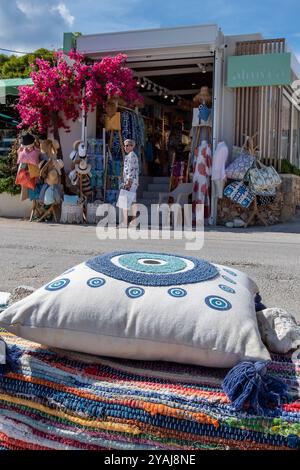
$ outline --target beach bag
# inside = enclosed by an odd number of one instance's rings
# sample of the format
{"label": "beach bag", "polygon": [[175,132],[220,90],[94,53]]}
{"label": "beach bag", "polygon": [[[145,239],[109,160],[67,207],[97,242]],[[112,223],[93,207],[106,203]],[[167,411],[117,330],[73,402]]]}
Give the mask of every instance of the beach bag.
{"label": "beach bag", "polygon": [[264,166],[261,162],[257,161],[257,167],[249,169],[247,177],[252,190],[256,193],[274,188],[281,184],[281,179],[279,175],[273,166]]}
{"label": "beach bag", "polygon": [[255,161],[255,157],[254,156],[249,154],[242,150],[242,153],[233,160],[227,167],[225,171],[228,179],[242,181],[248,171],[253,165]]}
{"label": "beach bag", "polygon": [[238,204],[244,208],[249,208],[254,199],[255,196],[251,189],[242,182],[241,182],[236,181],[231,183],[227,186],[226,187],[224,191],[224,196],[229,198],[231,200],[237,204]]}

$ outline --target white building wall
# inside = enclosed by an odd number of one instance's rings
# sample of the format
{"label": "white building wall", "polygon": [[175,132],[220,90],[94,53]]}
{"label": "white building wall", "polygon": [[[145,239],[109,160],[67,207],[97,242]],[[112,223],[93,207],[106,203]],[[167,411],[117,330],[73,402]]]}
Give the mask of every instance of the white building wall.
{"label": "white building wall", "polygon": [[[72,163],[69,157],[69,155],[73,149],[73,142],[77,140],[81,139],[81,123],[79,120],[75,122],[71,121],[67,121],[67,123],[70,127],[70,132],[66,132],[64,129],[60,129],[59,132],[62,151],[65,168],[66,173],[69,173],[71,171]],[[88,113],[87,124],[87,138],[94,138],[96,135],[96,110],[92,113]]]}

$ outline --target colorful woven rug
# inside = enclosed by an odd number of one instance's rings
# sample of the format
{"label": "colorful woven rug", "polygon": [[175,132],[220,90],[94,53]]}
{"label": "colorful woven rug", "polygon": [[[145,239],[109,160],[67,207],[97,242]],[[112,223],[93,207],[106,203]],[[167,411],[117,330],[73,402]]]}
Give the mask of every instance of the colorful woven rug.
{"label": "colorful woven rug", "polygon": [[0,332],[6,342],[20,349],[21,355],[13,370],[7,371],[0,379],[0,449],[32,449],[36,450],[61,449],[177,450],[228,449],[291,449],[300,447],[300,423],[299,374],[300,364],[290,356],[274,356],[268,373],[284,380],[289,386],[290,400],[278,408],[269,410],[265,417],[248,413],[235,411],[221,388],[221,382],[228,370],[159,362],[144,362],[97,357],[55,350],[24,340],[6,332]]}

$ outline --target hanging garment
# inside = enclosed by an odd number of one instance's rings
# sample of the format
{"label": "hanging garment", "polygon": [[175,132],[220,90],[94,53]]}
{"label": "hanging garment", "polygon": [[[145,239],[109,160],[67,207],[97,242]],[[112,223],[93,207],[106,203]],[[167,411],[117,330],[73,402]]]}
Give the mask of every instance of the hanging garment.
{"label": "hanging garment", "polygon": [[197,108],[193,108],[193,117],[192,126],[195,127],[201,125],[213,126],[212,125],[212,109],[207,107],[207,105],[203,104],[199,104],[201,105]]}
{"label": "hanging garment", "polygon": [[[221,141],[223,142],[219,142],[215,151],[212,161],[212,177],[213,197],[222,198],[223,194],[226,177],[226,173],[225,168],[228,157],[228,148],[225,142]],[[215,212],[215,206],[213,210]]]}
{"label": "hanging garment", "polygon": [[202,141],[200,146],[195,150],[195,154],[196,158],[194,163],[193,180],[194,185],[193,190],[193,222],[196,223],[198,219],[196,218],[197,214],[196,213],[197,205],[204,205],[204,222],[208,223],[208,219],[210,216],[210,194],[211,188],[210,184],[211,168],[211,150],[210,146],[206,141]]}
{"label": "hanging garment", "polygon": [[18,158],[17,163],[24,163],[31,164],[37,166],[39,165],[39,160],[40,152],[39,150],[35,148],[29,149],[21,147],[18,151]]}
{"label": "hanging garment", "polygon": [[225,169],[226,163],[228,156],[228,148],[225,142],[221,141],[223,142],[219,142],[215,151],[212,162],[212,180],[222,180],[226,179],[226,173]]}

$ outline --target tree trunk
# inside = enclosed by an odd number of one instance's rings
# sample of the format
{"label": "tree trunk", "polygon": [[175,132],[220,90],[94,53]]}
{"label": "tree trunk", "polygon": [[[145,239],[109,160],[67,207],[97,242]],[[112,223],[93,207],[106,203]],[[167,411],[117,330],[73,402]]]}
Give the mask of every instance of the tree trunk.
{"label": "tree trunk", "polygon": [[[57,140],[59,144],[59,148],[57,153],[57,157],[62,160],[63,160],[63,156],[62,151],[60,139],[58,124],[58,113],[53,113],[52,121],[53,123],[53,133],[54,139],[56,139]],[[65,193],[66,189],[66,178],[64,168],[62,168],[61,173],[61,181],[63,185],[64,191]]]}

